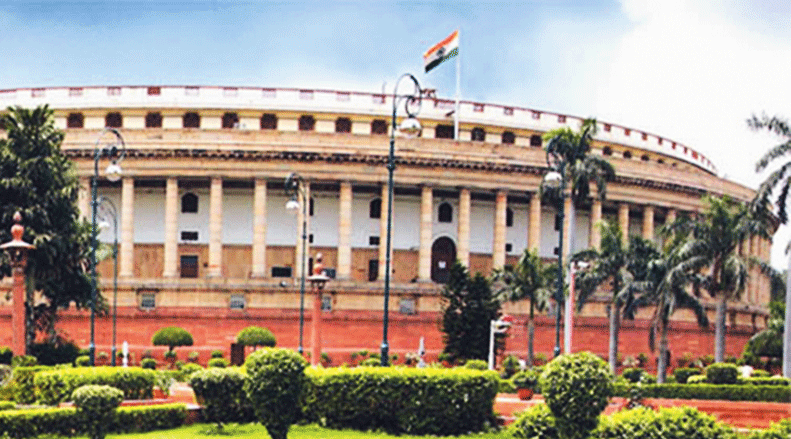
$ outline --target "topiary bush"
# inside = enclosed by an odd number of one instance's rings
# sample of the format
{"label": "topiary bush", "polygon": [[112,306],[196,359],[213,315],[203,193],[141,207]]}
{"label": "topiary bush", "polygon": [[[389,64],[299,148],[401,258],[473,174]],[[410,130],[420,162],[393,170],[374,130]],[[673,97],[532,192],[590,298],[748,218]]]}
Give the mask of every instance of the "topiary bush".
{"label": "topiary bush", "polygon": [[256,326],[250,326],[241,330],[236,337],[236,343],[248,346],[252,346],[256,348],[260,346],[267,347],[276,347],[276,338],[270,330]]}
{"label": "topiary bush", "polygon": [[556,418],[558,430],[563,438],[585,438],[589,432],[596,427],[599,416],[606,407],[613,390],[613,382],[614,378],[607,365],[600,357],[588,352],[582,352],[566,355],[561,355],[548,364],[540,378],[540,387],[545,401]]}
{"label": "topiary bush", "polygon": [[78,388],[73,392],[72,397],[77,409],[77,412],[88,432],[91,439],[104,439],[107,433],[108,424],[113,420],[116,408],[120,405],[123,400],[123,392],[113,387],[104,385],[87,385]]}
{"label": "topiary bush", "polygon": [[488,365],[486,361],[477,359],[471,359],[473,360],[468,360],[464,365],[463,367],[469,369],[478,370],[483,371],[488,369]]}
{"label": "topiary bush", "polygon": [[52,370],[53,366],[21,366],[13,368],[11,379],[9,386],[11,388],[14,401],[20,404],[31,404],[36,401],[38,391],[34,379],[37,373],[44,371]]}
{"label": "topiary bush", "polygon": [[224,354],[223,355],[223,351],[219,350],[213,350],[211,353],[210,357],[213,358],[223,358]]}
{"label": "topiary bush", "polygon": [[16,356],[12,357],[11,363],[12,367],[29,367],[38,365],[38,361],[37,361],[36,357],[29,355],[22,355],[20,356]]}
{"label": "topiary bush", "polygon": [[557,439],[559,436],[554,416],[546,404],[536,404],[517,416],[515,422],[508,427],[507,432],[511,437],[518,439]]}
{"label": "topiary bush", "polygon": [[213,358],[208,361],[207,367],[212,368],[225,368],[230,364],[229,361],[223,358]]}
{"label": "topiary bush", "polygon": [[90,365],[90,356],[84,355],[82,355],[77,357],[74,361],[74,365],[77,367],[86,367]]}
{"label": "topiary bush", "polygon": [[306,382],[304,371],[307,365],[306,361],[298,354],[292,351],[284,349],[267,348],[252,353],[245,362],[245,367],[249,378],[245,383],[244,389],[253,407],[257,420],[264,425],[272,439],[286,439],[290,426],[299,420],[301,415],[300,399]]}
{"label": "topiary bush", "polygon": [[700,370],[696,368],[686,367],[682,367],[674,369],[673,376],[675,377],[676,383],[682,384],[686,384],[689,377],[694,376],[700,374]]}
{"label": "topiary bush", "polygon": [[779,422],[771,424],[767,429],[761,430],[753,430],[750,434],[745,437],[745,439],[788,439],[791,435],[791,419],[786,418],[779,421]]}
{"label": "topiary bush", "polygon": [[507,355],[503,360],[501,366],[502,370],[501,375],[503,378],[508,379],[512,377],[516,373],[520,370],[520,365],[518,357],[514,355]]}
{"label": "topiary bush", "polygon": [[166,327],[157,331],[152,338],[152,344],[156,346],[168,346],[168,355],[172,355],[175,358],[174,348],[181,346],[193,346],[193,338],[189,332],[182,328],[178,327]]}
{"label": "topiary bush", "polygon": [[36,373],[34,379],[35,386],[38,390],[38,398],[41,403],[49,405],[56,405],[67,400],[75,389],[85,385],[108,385],[121,390],[124,395],[125,399],[146,399],[151,397],[155,380],[156,373],[152,371],[131,367],[124,368],[120,367],[88,367],[47,370]]}
{"label": "topiary bush", "polygon": [[[641,386],[641,394],[646,398],[691,399],[714,400],[747,401],[786,402],[791,401],[791,386],[765,385],[730,385],[696,384],[690,383],[695,376],[690,378],[688,384],[649,384]],[[633,392],[634,384],[623,383],[615,383],[614,388],[614,396],[630,397]]]}
{"label": "topiary bush", "polygon": [[151,358],[143,358],[140,363],[142,368],[145,369],[155,370],[157,365],[157,363],[155,359]]}
{"label": "topiary bush", "polygon": [[531,370],[524,370],[526,371],[517,372],[511,379],[512,383],[516,389],[530,389],[536,392],[538,391],[538,384],[539,376],[535,371]]}
{"label": "topiary bush", "polygon": [[192,374],[198,371],[206,370],[198,364],[192,363],[187,363],[182,366],[179,370],[181,373],[181,381],[188,381]]}
{"label": "topiary bush", "polygon": [[650,409],[641,407],[616,413],[608,417],[603,417],[601,423],[589,438],[594,439],[686,439],[690,438],[701,439],[732,439],[737,438],[732,428],[718,421],[714,417],[689,407],[662,408],[655,412]]}
{"label": "topiary bush", "polygon": [[378,358],[368,358],[364,360],[358,364],[363,367],[377,367],[381,366],[381,360]]}
{"label": "topiary bush", "polygon": [[706,377],[706,381],[711,384],[736,384],[739,376],[738,368],[735,364],[727,363],[715,363],[708,366],[705,371]]}
{"label": "topiary bush", "polygon": [[3,364],[10,365],[13,357],[13,352],[10,348],[6,346],[2,346],[1,348],[0,346],[0,364]]}
{"label": "topiary bush", "polygon": [[629,382],[634,383],[640,382],[640,379],[644,372],[642,368],[625,368],[622,373],[622,377]]}
{"label": "topiary bush", "polygon": [[196,372],[190,378],[190,384],[198,401],[203,407],[204,416],[207,421],[215,423],[220,431],[225,424],[231,422],[246,423],[254,421],[252,407],[244,389],[244,384],[247,377],[237,369],[220,369],[214,368]]}

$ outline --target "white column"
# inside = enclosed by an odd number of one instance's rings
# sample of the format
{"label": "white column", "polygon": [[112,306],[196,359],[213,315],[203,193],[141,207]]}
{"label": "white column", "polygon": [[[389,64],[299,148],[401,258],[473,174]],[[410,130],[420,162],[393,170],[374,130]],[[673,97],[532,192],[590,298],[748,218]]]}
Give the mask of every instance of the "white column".
{"label": "white column", "polygon": [[260,178],[256,178],[254,183],[253,200],[253,212],[254,216],[253,227],[252,260],[252,277],[263,278],[267,277],[267,273],[266,254],[267,250],[266,245],[267,217],[267,183],[265,179]]}
{"label": "white column", "polygon": [[[337,277],[340,279],[351,279],[351,274],[352,257],[351,248],[352,210],[353,190],[351,182],[343,180],[340,184],[339,205],[339,230],[337,260]],[[380,238],[380,245],[384,244]]]}
{"label": "white column", "polygon": [[208,277],[220,277],[222,274],[222,229],[223,207],[223,182],[221,177],[212,177],[210,187],[210,208],[209,231],[209,248]]}
{"label": "white column", "polygon": [[431,242],[433,231],[432,227],[433,223],[433,191],[431,187],[427,186],[423,186],[421,190],[420,225],[419,234],[420,239],[419,256],[419,269],[418,275],[419,281],[427,282],[431,280],[431,250],[432,244]]}
{"label": "white column", "polygon": [[134,273],[134,180],[131,176],[122,178],[122,186],[121,203],[122,207],[121,236],[119,266],[119,277],[132,277]]}
{"label": "white column", "polygon": [[493,253],[492,257],[493,269],[501,269],[505,264],[506,217],[507,201],[507,192],[503,190],[499,190],[496,194],[495,207],[494,232],[493,243]]}
{"label": "white column", "polygon": [[619,226],[621,230],[623,243],[626,245],[629,239],[629,206],[627,202],[623,202],[619,204],[618,214]]}
{"label": "white column", "polygon": [[80,217],[90,219],[91,213],[91,207],[90,205],[91,195],[90,178],[86,177],[80,177],[78,181],[79,181],[78,195],[78,208],[80,212]]}
{"label": "white column", "polygon": [[[300,192],[298,198],[300,204],[300,208],[297,215],[298,222],[297,231],[297,244],[295,250],[295,271],[295,278],[300,279],[303,273],[302,268],[304,261],[305,276],[310,276],[308,264],[310,249],[310,245],[308,241],[310,233],[310,220],[309,211],[311,195],[310,194],[310,183],[304,180],[304,195]],[[305,237],[304,242],[304,249],[303,246],[303,221],[306,228],[304,232]],[[307,215],[303,215],[303,210]]]}
{"label": "white column", "polygon": [[[388,196],[388,190],[387,185],[383,185],[381,195],[380,235],[379,254],[379,266],[378,281],[384,281],[385,273],[385,268],[387,252],[386,251],[387,229]],[[391,255],[392,253],[392,246],[391,248]],[[391,271],[392,273],[392,267],[390,267]]]}
{"label": "white column", "polygon": [[602,202],[598,197],[594,197],[592,202],[591,211],[591,217],[589,237],[589,246],[594,249],[599,250],[601,242],[601,235],[602,207]]}
{"label": "white column", "polygon": [[178,230],[178,180],[172,177],[166,178],[165,203],[165,231],[163,255],[164,262],[163,273],[163,277],[168,277],[172,278],[178,276],[177,270],[178,262],[178,240],[177,236]]}
{"label": "white column", "polygon": [[651,205],[645,205],[643,211],[642,236],[645,240],[654,241],[654,207]]}
{"label": "white column", "polygon": [[541,227],[541,201],[539,193],[535,193],[531,194],[529,204],[528,238],[528,247],[537,253],[540,251]]}
{"label": "white column", "polygon": [[470,223],[471,201],[471,193],[469,188],[461,188],[459,196],[458,232],[458,251],[457,253],[458,259],[465,267],[469,267],[469,259],[470,253],[469,249],[470,237]]}

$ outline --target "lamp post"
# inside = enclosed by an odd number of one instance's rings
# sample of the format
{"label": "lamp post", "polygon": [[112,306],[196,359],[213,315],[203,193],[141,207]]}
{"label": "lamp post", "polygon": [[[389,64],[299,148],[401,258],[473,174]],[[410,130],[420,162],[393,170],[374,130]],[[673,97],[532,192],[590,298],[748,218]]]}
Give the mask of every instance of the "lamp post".
{"label": "lamp post", "polygon": [[115,128],[105,128],[100,134],[96,142],[93,156],[94,160],[94,172],[91,189],[92,212],[91,245],[91,300],[89,357],[91,366],[95,366],[95,319],[97,292],[96,257],[97,237],[97,217],[98,203],[97,190],[99,174],[99,160],[104,157],[110,158],[111,162],[106,169],[106,177],[108,181],[115,182],[119,181],[122,171],[119,163],[123,160],[126,151],[124,141],[121,135]]}
{"label": "lamp post", "polygon": [[26,318],[27,320],[25,301],[25,276],[24,272],[27,262],[27,253],[36,247],[23,241],[22,236],[24,232],[24,228],[20,223],[22,219],[20,212],[16,212],[13,217],[14,224],[11,228],[12,240],[4,244],[0,245],[0,249],[7,251],[9,256],[13,279],[12,288],[13,302],[12,317],[12,348],[14,355],[26,355]]}
{"label": "lamp post", "polygon": [[311,364],[315,365],[320,363],[321,350],[322,342],[321,338],[322,302],[322,291],[329,278],[325,273],[323,265],[323,257],[321,253],[318,253],[315,258],[313,273],[308,279],[310,282],[315,293],[312,313],[311,346]]}
{"label": "lamp post", "polygon": [[[416,135],[422,128],[415,116],[419,113],[422,100],[422,90],[418,81],[413,75],[406,73],[401,76],[396,83],[392,98],[393,103],[389,149],[387,169],[388,169],[388,185],[386,247],[384,279],[383,338],[381,348],[381,364],[384,368],[389,364],[388,326],[391,250],[391,238],[393,203],[393,194],[395,162],[394,152],[395,146],[395,133],[398,129],[407,136]],[[412,94],[397,95],[399,85],[404,78],[409,78],[414,86]],[[407,116],[397,129],[396,122],[398,104],[404,102],[404,110]],[[413,105],[417,108],[411,109]]]}
{"label": "lamp post", "polygon": [[99,228],[105,228],[109,225],[107,221],[109,218],[112,222],[113,230],[113,242],[112,253],[114,266],[113,271],[113,306],[112,329],[112,349],[111,347],[112,357],[111,362],[112,366],[116,366],[117,348],[117,300],[118,260],[118,239],[117,216],[117,209],[110,199],[105,197],[99,197],[99,208],[101,211],[98,215],[103,218]]}
{"label": "lamp post", "polygon": [[563,286],[563,240],[564,218],[564,202],[566,186],[566,162],[561,156],[553,151],[547,151],[547,161],[550,171],[545,176],[543,182],[545,186],[553,189],[557,189],[558,195],[558,214],[560,226],[559,228],[558,263],[556,301],[555,342],[554,357],[558,357],[561,351],[560,344],[560,334],[561,308],[564,301]]}
{"label": "lamp post", "polygon": [[565,304],[564,329],[564,353],[567,354],[571,353],[572,347],[573,317],[575,298],[575,280],[577,272],[585,270],[591,265],[584,261],[575,261],[570,263],[569,276],[569,297]]}
{"label": "lamp post", "polygon": [[[298,354],[303,355],[304,304],[305,294],[305,282],[306,258],[307,254],[306,250],[307,234],[307,194],[304,180],[298,173],[290,173],[285,181],[285,189],[287,194],[290,198],[286,205],[287,210],[295,214],[299,211],[301,204],[302,210],[302,224],[300,264],[301,264],[300,289],[300,306],[299,329],[299,339]],[[299,199],[301,196],[301,203]]]}

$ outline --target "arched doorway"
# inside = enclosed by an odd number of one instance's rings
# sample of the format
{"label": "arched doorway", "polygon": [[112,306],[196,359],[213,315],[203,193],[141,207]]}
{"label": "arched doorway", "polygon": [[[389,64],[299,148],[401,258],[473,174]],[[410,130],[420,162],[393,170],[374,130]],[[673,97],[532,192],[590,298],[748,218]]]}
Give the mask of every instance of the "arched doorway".
{"label": "arched doorway", "polygon": [[448,282],[450,268],[456,259],[456,248],[453,240],[447,237],[440,237],[433,242],[432,249],[432,261],[431,278],[434,282],[443,284]]}

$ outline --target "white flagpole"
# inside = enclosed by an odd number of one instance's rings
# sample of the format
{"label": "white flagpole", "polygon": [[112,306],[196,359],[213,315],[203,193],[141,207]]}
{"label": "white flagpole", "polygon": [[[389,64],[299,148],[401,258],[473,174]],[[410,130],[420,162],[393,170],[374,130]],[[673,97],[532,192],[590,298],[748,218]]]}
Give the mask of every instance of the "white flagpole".
{"label": "white flagpole", "polygon": [[457,51],[456,62],[456,91],[455,98],[454,121],[454,138],[457,142],[459,139],[459,116],[460,86],[460,75],[461,65],[460,61],[461,55],[461,50],[460,37],[461,33],[459,28],[458,36],[459,42]]}

